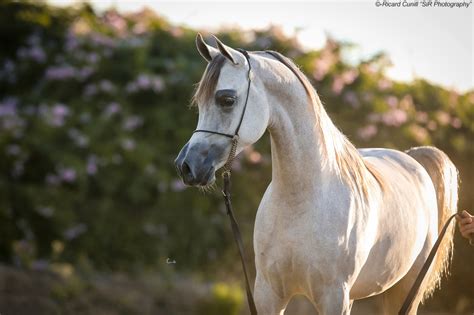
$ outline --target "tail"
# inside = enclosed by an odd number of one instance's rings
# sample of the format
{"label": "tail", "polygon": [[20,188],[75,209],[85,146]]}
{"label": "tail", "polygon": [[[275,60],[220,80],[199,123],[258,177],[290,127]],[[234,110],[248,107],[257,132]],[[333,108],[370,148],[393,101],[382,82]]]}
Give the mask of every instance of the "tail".
{"label": "tail", "polygon": [[[457,212],[458,194],[458,172],[454,164],[445,153],[434,147],[424,146],[422,147],[416,147],[409,149],[406,153],[415,159],[425,168],[432,180],[437,195],[438,213],[438,230],[439,232],[448,218],[453,214]],[[443,276],[449,274],[449,266],[451,262],[453,247],[454,225],[451,224],[440,247],[427,280],[423,295],[423,300],[431,295],[436,288],[440,287],[440,283]]]}

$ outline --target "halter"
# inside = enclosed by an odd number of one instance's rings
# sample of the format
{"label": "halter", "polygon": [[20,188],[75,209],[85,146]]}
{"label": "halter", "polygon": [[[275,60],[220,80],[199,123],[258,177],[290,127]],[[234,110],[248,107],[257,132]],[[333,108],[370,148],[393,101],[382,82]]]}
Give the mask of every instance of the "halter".
{"label": "halter", "polygon": [[239,131],[241,127],[246,110],[249,97],[251,82],[251,70],[252,70],[250,61],[250,57],[247,51],[243,49],[238,48],[237,50],[242,53],[245,57],[248,63],[247,80],[248,80],[247,91],[244,106],[242,111],[238,125],[233,134],[229,134],[211,130],[200,129],[196,129],[193,133],[202,132],[207,133],[214,134],[226,137],[231,138],[231,149],[229,155],[225,164],[223,167],[223,173],[224,179],[228,175],[230,178],[231,165],[233,160],[234,160],[238,142],[239,136]]}

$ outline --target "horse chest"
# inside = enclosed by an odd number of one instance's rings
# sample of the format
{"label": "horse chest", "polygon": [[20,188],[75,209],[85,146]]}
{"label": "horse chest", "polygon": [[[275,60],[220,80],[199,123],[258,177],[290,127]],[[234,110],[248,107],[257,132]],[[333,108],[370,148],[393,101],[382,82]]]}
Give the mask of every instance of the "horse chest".
{"label": "horse chest", "polygon": [[280,277],[285,274],[293,280],[306,277],[308,273],[315,274],[328,272],[331,267],[327,262],[335,258],[337,254],[337,244],[333,244],[337,238],[331,235],[335,232],[315,220],[309,212],[304,214],[302,212],[298,215],[289,216],[281,215],[269,208],[264,209],[259,209],[256,220],[254,245],[255,249],[257,268],[263,270],[270,275],[274,275]]}

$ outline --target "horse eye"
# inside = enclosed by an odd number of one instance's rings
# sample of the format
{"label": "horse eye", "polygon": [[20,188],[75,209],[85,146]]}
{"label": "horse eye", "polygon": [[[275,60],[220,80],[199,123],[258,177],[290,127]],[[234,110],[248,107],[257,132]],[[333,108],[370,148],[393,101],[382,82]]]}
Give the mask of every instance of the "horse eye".
{"label": "horse eye", "polygon": [[225,107],[229,107],[233,105],[235,102],[235,97],[229,96],[225,96],[227,97],[223,97],[220,101],[220,105]]}
{"label": "horse eye", "polygon": [[234,104],[237,98],[237,94],[235,90],[227,89],[225,90],[221,90],[217,91],[215,96],[215,100],[217,104],[223,107],[232,107]]}
{"label": "horse eye", "polygon": [[216,103],[223,107],[229,107],[233,106],[236,100],[236,96],[225,95],[216,98]]}

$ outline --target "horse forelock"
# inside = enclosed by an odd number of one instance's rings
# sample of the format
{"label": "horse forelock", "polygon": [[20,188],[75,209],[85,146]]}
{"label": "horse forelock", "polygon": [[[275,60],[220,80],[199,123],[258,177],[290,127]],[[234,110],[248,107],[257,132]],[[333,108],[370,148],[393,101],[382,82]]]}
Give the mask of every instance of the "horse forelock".
{"label": "horse forelock", "polygon": [[207,66],[205,71],[201,79],[197,85],[197,87],[192,97],[191,106],[195,106],[199,103],[203,103],[208,101],[211,98],[215,91],[220,74],[222,68],[225,63],[226,58],[222,55],[218,55],[212,59]]}

